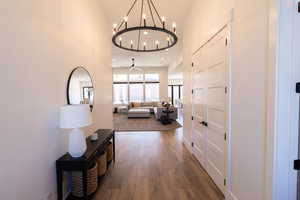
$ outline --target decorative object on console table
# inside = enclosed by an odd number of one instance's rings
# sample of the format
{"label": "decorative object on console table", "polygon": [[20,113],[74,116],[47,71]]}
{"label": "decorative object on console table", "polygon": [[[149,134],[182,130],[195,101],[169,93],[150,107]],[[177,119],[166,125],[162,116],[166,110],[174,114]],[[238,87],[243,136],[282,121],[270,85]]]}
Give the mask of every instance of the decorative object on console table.
{"label": "decorative object on console table", "polygon": [[[91,199],[94,193],[88,196],[88,170],[94,166],[98,159],[106,150],[107,146],[112,140],[113,148],[113,162],[115,162],[115,134],[114,130],[109,129],[97,130],[96,132],[98,135],[98,141],[92,141],[89,136],[86,141],[87,145],[87,149],[84,155],[79,158],[75,158],[71,157],[68,153],[64,155],[56,161],[57,179],[57,192],[58,200],[63,200],[63,175],[65,171],[73,172],[76,171],[82,172],[82,187],[83,195],[82,199],[86,200]],[[66,199],[78,199],[72,195],[71,195]],[[98,162],[98,167],[100,167],[99,164]],[[106,162],[106,155],[105,160]]]}
{"label": "decorative object on console table", "polygon": [[77,157],[81,157],[85,152],[87,147],[86,146],[86,142],[84,134],[80,128],[91,125],[92,123],[92,119],[89,106],[85,104],[81,104],[83,105],[69,105],[61,107],[60,112],[60,127],[64,129],[73,129],[70,134],[69,137],[69,148],[68,150],[71,156],[77,158]]}

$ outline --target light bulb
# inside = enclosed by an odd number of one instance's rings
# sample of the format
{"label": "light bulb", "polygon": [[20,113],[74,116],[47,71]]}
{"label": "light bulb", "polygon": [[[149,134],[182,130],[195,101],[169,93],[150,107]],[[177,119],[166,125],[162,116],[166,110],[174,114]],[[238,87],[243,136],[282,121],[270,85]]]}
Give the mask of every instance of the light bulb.
{"label": "light bulb", "polygon": [[143,45],[146,46],[146,42],[144,42]]}
{"label": "light bulb", "polygon": [[156,42],[157,46],[159,43],[159,41],[157,39]]}
{"label": "light bulb", "polygon": [[144,14],[142,15],[143,19],[146,19],[146,14]]}
{"label": "light bulb", "polygon": [[166,20],[164,16],[162,16],[162,21],[165,22]]}
{"label": "light bulb", "polygon": [[176,24],[177,23],[173,22],[173,28],[176,28]]}
{"label": "light bulb", "polygon": [[119,37],[119,41],[122,41],[122,37]]}
{"label": "light bulb", "polygon": [[113,31],[113,35],[117,34],[115,33],[117,32]]}
{"label": "light bulb", "polygon": [[113,28],[117,28],[117,24],[113,24]]}
{"label": "light bulb", "polygon": [[133,40],[131,40],[130,44],[131,42],[131,46],[133,44]]}
{"label": "light bulb", "polygon": [[128,17],[126,15],[124,18],[125,22],[129,21],[128,20]]}
{"label": "light bulb", "polygon": [[170,37],[167,37],[167,41],[170,41]]}

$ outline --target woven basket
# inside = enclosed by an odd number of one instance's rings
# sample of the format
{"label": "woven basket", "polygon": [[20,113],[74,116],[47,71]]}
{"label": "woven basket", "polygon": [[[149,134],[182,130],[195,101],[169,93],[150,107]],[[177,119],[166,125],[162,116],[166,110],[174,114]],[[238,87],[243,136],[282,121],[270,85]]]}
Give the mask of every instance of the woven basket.
{"label": "woven basket", "polygon": [[107,147],[107,162],[111,162],[113,159],[113,146],[111,142],[110,142]]}
{"label": "woven basket", "polygon": [[107,154],[106,152],[104,153],[99,157],[97,161],[98,165],[98,176],[102,176],[106,173],[107,167]]}
{"label": "woven basket", "polygon": [[[88,195],[90,195],[96,191],[98,186],[98,165],[96,162],[95,165],[87,171],[87,191]],[[83,189],[82,178],[83,180],[82,172],[78,171],[73,171],[72,174],[72,195],[76,197],[83,197]]]}

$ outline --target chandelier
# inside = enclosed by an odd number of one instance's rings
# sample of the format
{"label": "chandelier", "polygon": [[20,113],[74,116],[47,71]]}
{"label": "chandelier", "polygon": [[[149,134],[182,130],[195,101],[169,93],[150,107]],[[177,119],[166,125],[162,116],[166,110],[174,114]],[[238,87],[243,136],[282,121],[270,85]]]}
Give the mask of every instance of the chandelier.
{"label": "chandelier", "polygon": [[[112,40],[113,44],[119,48],[130,51],[139,52],[152,52],[164,50],[167,50],[172,47],[177,43],[178,39],[176,33],[176,25],[175,21],[172,25],[173,30],[169,30],[167,27],[166,19],[163,15],[162,18],[159,13],[152,0],[140,0],[140,8],[138,4],[138,0],[134,0],[134,1],[124,18],[119,25],[113,23],[113,36]],[[137,16],[133,17],[133,10],[138,10]],[[137,26],[134,24],[140,24]]]}

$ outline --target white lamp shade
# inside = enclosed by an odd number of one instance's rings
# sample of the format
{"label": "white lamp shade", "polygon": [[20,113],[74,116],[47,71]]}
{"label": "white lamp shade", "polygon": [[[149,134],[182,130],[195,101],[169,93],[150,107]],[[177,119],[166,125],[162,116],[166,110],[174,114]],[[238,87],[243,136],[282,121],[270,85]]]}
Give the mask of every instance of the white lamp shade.
{"label": "white lamp shade", "polygon": [[91,125],[92,123],[92,118],[89,105],[85,104],[81,104],[79,105],[70,105],[64,106],[60,108],[60,128],[69,129],[75,128],[79,128]]}

